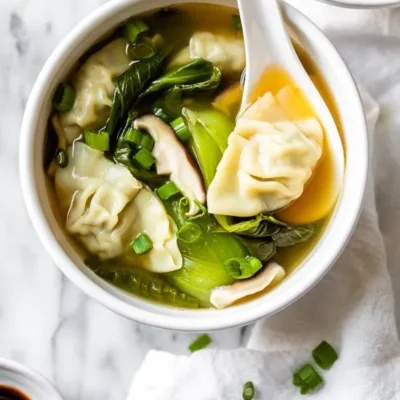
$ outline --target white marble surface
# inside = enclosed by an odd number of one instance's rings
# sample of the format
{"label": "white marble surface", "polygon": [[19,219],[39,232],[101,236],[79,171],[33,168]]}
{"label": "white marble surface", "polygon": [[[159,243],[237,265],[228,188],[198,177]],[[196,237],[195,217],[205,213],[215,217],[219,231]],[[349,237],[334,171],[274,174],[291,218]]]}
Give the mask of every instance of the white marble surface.
{"label": "white marble surface", "polygon": [[[64,277],[47,254],[38,239],[30,223],[22,200],[18,174],[18,152],[19,130],[24,108],[32,86],[46,59],[63,36],[80,20],[105,1],[97,0],[0,0],[0,222],[0,356],[14,359],[36,369],[55,383],[66,400],[94,399],[99,400],[121,400],[125,398],[132,377],[149,348],[164,349],[179,353],[187,353],[187,345],[196,335],[177,333],[155,329],[132,322],[114,314],[88,298]],[[236,347],[244,343],[246,327],[213,334],[215,346],[227,348]]]}

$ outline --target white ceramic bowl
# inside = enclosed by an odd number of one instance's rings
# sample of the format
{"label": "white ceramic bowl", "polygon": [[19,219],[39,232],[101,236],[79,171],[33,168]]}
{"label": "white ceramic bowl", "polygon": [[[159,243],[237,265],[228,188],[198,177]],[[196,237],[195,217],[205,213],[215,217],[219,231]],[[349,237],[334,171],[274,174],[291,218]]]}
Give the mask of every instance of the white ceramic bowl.
{"label": "white ceramic bowl", "polygon": [[[54,90],[78,59],[100,38],[127,18],[150,9],[187,2],[205,2],[200,0],[115,0],[104,5],[79,24],[59,45],[48,60],[36,81],[27,105],[22,127],[20,150],[20,171],[24,198],[33,224],[44,245],[56,263],[67,276],[71,280],[87,294],[112,310],[131,319],[150,325],[177,330],[194,331],[212,330],[247,324],[266,316],[272,315],[304,295],[330,268],[345,246],[356,223],[362,204],[367,175],[368,153],[366,124],[357,88],[346,66],[334,47],[313,23],[291,6],[284,5],[285,16],[292,36],[307,50],[321,70],[337,102],[345,134],[347,160],[344,186],[332,218],[318,245],[294,273],[275,289],[263,296],[252,301],[222,310],[182,310],[156,304],[128,295],[95,276],[84,264],[74,249],[68,242],[53,216],[46,191],[43,164],[44,138]],[[235,6],[235,0],[206,0],[207,3]]]}
{"label": "white ceramic bowl", "polygon": [[33,400],[62,400],[61,396],[51,383],[35,371],[31,370],[23,365],[11,360],[0,358],[0,385],[7,386],[17,389]]}

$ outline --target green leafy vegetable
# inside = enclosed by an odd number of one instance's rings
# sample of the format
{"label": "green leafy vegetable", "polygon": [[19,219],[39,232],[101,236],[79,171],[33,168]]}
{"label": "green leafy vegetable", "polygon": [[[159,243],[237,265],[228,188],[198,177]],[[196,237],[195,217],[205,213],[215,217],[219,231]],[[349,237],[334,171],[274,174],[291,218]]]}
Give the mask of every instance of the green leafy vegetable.
{"label": "green leafy vegetable", "polygon": [[216,67],[214,67],[212,63],[201,58],[198,58],[165,74],[154,80],[151,84],[140,96],[140,99],[150,94],[158,92],[162,90],[175,89],[190,94],[201,92],[214,92],[218,87],[222,78],[221,71]]}
{"label": "green leafy vegetable", "polygon": [[170,284],[159,274],[151,273],[141,268],[135,268],[131,266],[126,266],[120,262],[110,261],[104,262],[94,259],[85,260],[86,265],[97,275],[108,282],[128,292],[172,305],[181,307],[198,308],[200,303],[196,298],[178,290]]}
{"label": "green leafy vegetable", "polygon": [[327,370],[331,368],[338,358],[337,352],[335,350],[330,344],[323,340],[312,352],[313,357],[315,361],[322,369]]}
{"label": "green leafy vegetable", "polygon": [[158,97],[154,104],[155,107],[160,108],[168,115],[170,121],[177,118],[181,116],[183,105],[183,96],[182,91],[176,88],[172,88]]}
{"label": "green leafy vegetable", "polygon": [[180,189],[176,186],[174,182],[170,181],[168,182],[162,186],[156,189],[156,193],[162,201],[163,200],[168,200],[168,199],[176,194],[180,193]]}
{"label": "green leafy vegetable", "polygon": [[[227,274],[224,268],[224,261],[233,257],[246,257],[250,255],[248,250],[236,236],[225,232],[216,232],[218,226],[214,218],[208,213],[194,221],[201,229],[201,236],[194,242],[187,243],[179,240],[178,245],[182,255],[184,263],[181,269],[166,274],[168,281],[181,290],[199,299],[201,305],[208,307],[210,304],[209,299],[211,290],[219,286],[232,284],[235,280]],[[180,205],[181,199],[172,198],[163,202],[167,212],[174,220],[179,230],[189,222]]]}
{"label": "green leafy vegetable", "polygon": [[133,160],[141,167],[146,170],[150,169],[151,167],[155,162],[156,161],[154,157],[150,151],[145,148],[141,148],[133,157]]}
{"label": "green leafy vegetable", "polygon": [[321,385],[323,381],[320,375],[316,371],[311,364],[306,364],[293,374],[293,384],[300,388],[301,394],[307,394],[311,392]]}
{"label": "green leafy vegetable", "polygon": [[243,400],[253,400],[255,392],[254,386],[253,382],[249,381],[244,384],[242,396],[243,398]]}
{"label": "green leafy vegetable", "polygon": [[263,266],[260,260],[254,257],[239,257],[235,258],[230,258],[224,262],[224,267],[228,275],[235,279],[247,279],[251,277],[257,273]]}
{"label": "green leafy vegetable", "polygon": [[107,125],[106,130],[111,136],[116,135],[122,122],[127,116],[128,112],[132,107],[140,94],[149,82],[150,82],[161,72],[165,55],[158,54],[148,58],[140,60],[132,64],[128,70],[117,79],[115,87],[113,101],[110,116]]}
{"label": "green leafy vegetable", "polygon": [[256,239],[258,238],[248,238],[240,236],[239,238],[242,242],[247,248],[252,256],[257,258],[264,264],[275,255],[276,251],[276,246],[274,242],[270,239],[266,238]]}
{"label": "green leafy vegetable", "polygon": [[174,120],[171,122],[171,126],[175,132],[177,136],[181,142],[186,142],[190,137],[190,133],[188,128],[183,118],[182,117],[178,117],[178,118]]}
{"label": "green leafy vegetable", "polygon": [[212,341],[211,337],[207,334],[203,334],[199,336],[189,345],[189,350],[192,352],[198,351],[205,348],[206,347],[210,344],[212,343]]}
{"label": "green leafy vegetable", "polygon": [[109,149],[109,136],[107,132],[99,132],[85,131],[84,134],[84,140],[87,145],[96,150],[103,151],[108,151]]}
{"label": "green leafy vegetable", "polygon": [[127,39],[128,42],[132,44],[135,43],[139,35],[142,33],[149,31],[149,27],[144,21],[140,20],[135,20],[129,23],[128,23],[123,27],[122,32],[123,36]]}
{"label": "green leafy vegetable", "polygon": [[226,148],[228,138],[234,127],[233,121],[218,109],[210,108],[195,109],[183,108],[182,113],[186,121],[191,134],[191,138],[188,142],[188,146],[200,167],[205,183],[206,187],[208,187],[215,175],[217,167],[222,157],[223,152]]}
{"label": "green leafy vegetable", "polygon": [[200,238],[202,234],[202,230],[200,226],[195,223],[191,222],[188,222],[180,228],[177,234],[178,239],[186,243],[191,243],[196,242]]}
{"label": "green leafy vegetable", "polygon": [[315,228],[314,224],[305,225],[297,227],[283,226],[279,229],[279,231],[273,234],[272,238],[278,247],[285,247],[292,246],[299,243],[309,240],[314,233]]}
{"label": "green leafy vegetable", "polygon": [[149,236],[145,233],[140,233],[131,243],[132,248],[136,254],[141,255],[146,253],[150,251],[153,247],[153,243]]}
{"label": "green leafy vegetable", "polygon": [[68,166],[69,160],[68,154],[66,150],[61,148],[57,148],[55,154],[54,159],[57,165],[61,168],[65,168]]}
{"label": "green leafy vegetable", "polygon": [[76,96],[76,93],[74,88],[68,84],[64,83],[60,83],[57,88],[54,94],[52,102],[54,109],[61,112],[67,112],[71,110],[74,104]]}
{"label": "green leafy vegetable", "polygon": [[233,15],[232,14],[231,23],[231,28],[236,31],[238,31],[242,30],[242,25],[240,16],[237,14]]}

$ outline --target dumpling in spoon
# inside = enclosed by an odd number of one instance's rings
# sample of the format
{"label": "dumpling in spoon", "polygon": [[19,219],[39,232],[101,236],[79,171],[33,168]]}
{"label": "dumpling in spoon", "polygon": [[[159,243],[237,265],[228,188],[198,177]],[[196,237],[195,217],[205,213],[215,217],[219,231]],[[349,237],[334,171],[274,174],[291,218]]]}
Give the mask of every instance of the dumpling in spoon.
{"label": "dumpling in spoon", "polygon": [[279,102],[279,93],[276,98],[271,93],[267,93],[247,109],[238,120],[235,129],[229,137],[228,146],[219,165],[214,179],[209,188],[207,196],[208,209],[210,213],[242,217],[248,217],[263,213],[269,213],[284,208],[302,195],[305,185],[311,177],[322,155],[323,143],[323,130],[317,118],[309,118],[301,120],[290,120]]}

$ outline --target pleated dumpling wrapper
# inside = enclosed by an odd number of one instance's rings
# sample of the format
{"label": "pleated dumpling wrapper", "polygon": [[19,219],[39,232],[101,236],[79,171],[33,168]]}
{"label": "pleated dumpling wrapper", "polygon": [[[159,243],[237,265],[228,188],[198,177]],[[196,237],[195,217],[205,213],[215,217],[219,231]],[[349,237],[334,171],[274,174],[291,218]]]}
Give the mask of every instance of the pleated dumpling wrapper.
{"label": "pleated dumpling wrapper", "polygon": [[[77,238],[90,252],[95,254],[101,259],[110,259],[126,254],[132,254],[132,265],[145,268],[154,272],[169,272],[181,268],[183,263],[182,256],[177,245],[176,225],[168,215],[162,203],[155,194],[145,187],[140,181],[136,180],[124,166],[115,164],[104,156],[102,152],[93,149],[81,142],[76,142],[68,148],[69,162],[67,168],[57,168],[55,179],[56,194],[62,211],[66,216],[66,230]],[[129,243],[141,233],[146,233],[153,242],[153,248],[148,253],[138,256],[129,247]]]}
{"label": "pleated dumpling wrapper", "polygon": [[287,91],[295,89],[286,86],[277,96],[267,93],[261,97],[245,110],[238,120],[235,128],[228,140],[228,146],[217,169],[215,177],[208,190],[207,197],[208,209],[210,213],[241,217],[248,217],[271,212],[284,208],[302,195],[305,185],[311,177],[321,157],[323,149],[323,130],[317,118],[313,117],[302,119],[290,119],[286,109],[280,102],[280,98],[287,95]]}

